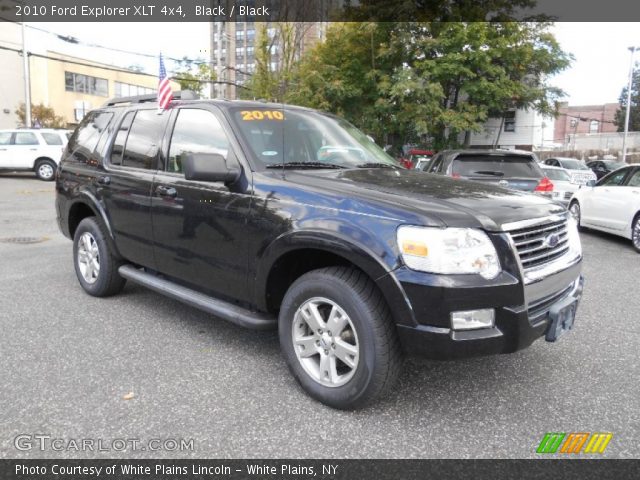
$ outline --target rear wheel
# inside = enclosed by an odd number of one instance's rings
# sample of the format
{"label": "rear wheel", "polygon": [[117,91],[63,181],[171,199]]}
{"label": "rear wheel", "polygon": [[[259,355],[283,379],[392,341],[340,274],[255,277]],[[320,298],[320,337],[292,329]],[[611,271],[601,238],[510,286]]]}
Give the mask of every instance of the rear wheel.
{"label": "rear wheel", "polygon": [[373,282],[363,273],[355,269],[340,267],[330,267],[309,272],[295,281],[286,294],[281,307],[279,319],[279,334],[281,347],[289,368],[304,390],[312,397],[334,408],[343,409],[359,408],[379,397],[389,390],[397,378],[402,363],[399,343],[390,312],[382,295]]}
{"label": "rear wheel", "polygon": [[638,253],[640,253],[640,211],[633,220],[632,226],[632,230],[631,234],[633,246]]}
{"label": "rear wheel", "polygon": [[569,207],[569,211],[572,216],[576,222],[578,230],[580,231],[584,231],[584,227],[582,227],[580,223],[581,221],[581,209],[579,204],[577,201],[573,201],[570,205]]}
{"label": "rear wheel", "polygon": [[118,273],[118,269],[123,263],[111,250],[102,226],[94,217],[87,217],[80,222],[74,235],[73,252],[76,275],[83,289],[92,296],[103,297],[113,295],[120,292],[126,282]]}
{"label": "rear wheel", "polygon": [[39,179],[45,181],[53,181],[57,167],[56,163],[51,160],[45,159],[40,160],[36,163],[35,170],[36,174]]}

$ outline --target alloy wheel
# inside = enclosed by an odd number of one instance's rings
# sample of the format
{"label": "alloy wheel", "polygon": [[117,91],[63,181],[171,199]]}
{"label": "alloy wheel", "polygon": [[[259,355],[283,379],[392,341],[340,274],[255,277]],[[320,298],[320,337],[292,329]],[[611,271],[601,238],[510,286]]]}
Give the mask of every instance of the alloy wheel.
{"label": "alloy wheel", "polygon": [[88,284],[92,284],[97,281],[100,271],[100,256],[97,242],[91,233],[85,231],[80,238],[78,243],[77,256],[78,267],[83,278]]}

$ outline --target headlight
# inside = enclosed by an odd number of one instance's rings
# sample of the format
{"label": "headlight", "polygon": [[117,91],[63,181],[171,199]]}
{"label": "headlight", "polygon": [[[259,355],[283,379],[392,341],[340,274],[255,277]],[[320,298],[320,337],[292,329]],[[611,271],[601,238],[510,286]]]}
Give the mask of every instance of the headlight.
{"label": "headlight", "polygon": [[494,246],[486,234],[479,230],[464,228],[447,228],[443,229],[430,227],[401,226],[397,232],[397,241],[404,263],[411,269],[430,273],[449,274],[478,274],[487,279],[495,278],[501,271],[500,263]]}
{"label": "headlight", "polygon": [[571,216],[569,216],[567,226],[567,231],[569,251],[575,256],[581,256],[582,254],[581,243],[576,220]]}

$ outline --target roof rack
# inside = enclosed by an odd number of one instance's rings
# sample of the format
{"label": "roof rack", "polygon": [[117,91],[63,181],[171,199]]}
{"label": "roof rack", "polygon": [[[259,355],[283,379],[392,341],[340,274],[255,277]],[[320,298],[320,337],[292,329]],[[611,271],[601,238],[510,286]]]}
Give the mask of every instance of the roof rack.
{"label": "roof rack", "polygon": [[[135,104],[151,102],[157,102],[157,93],[153,94],[114,98],[107,101],[103,106],[112,106],[122,104]],[[199,99],[199,95],[193,91],[189,90],[185,90],[181,91],[173,92],[173,100],[195,100]]]}

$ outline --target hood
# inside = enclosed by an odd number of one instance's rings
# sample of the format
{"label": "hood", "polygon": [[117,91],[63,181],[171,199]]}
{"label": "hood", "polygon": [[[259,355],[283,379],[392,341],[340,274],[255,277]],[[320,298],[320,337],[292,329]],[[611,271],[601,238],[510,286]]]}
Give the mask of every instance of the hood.
{"label": "hood", "polygon": [[393,206],[396,211],[399,207],[408,213],[437,219],[445,225],[455,227],[480,227],[492,231],[500,231],[501,224],[547,216],[563,212],[564,208],[537,195],[518,192],[491,185],[409,170],[397,169],[370,168],[360,169],[321,171],[286,171],[286,181],[317,188],[324,192],[331,191],[344,196],[353,196],[365,201]]}

